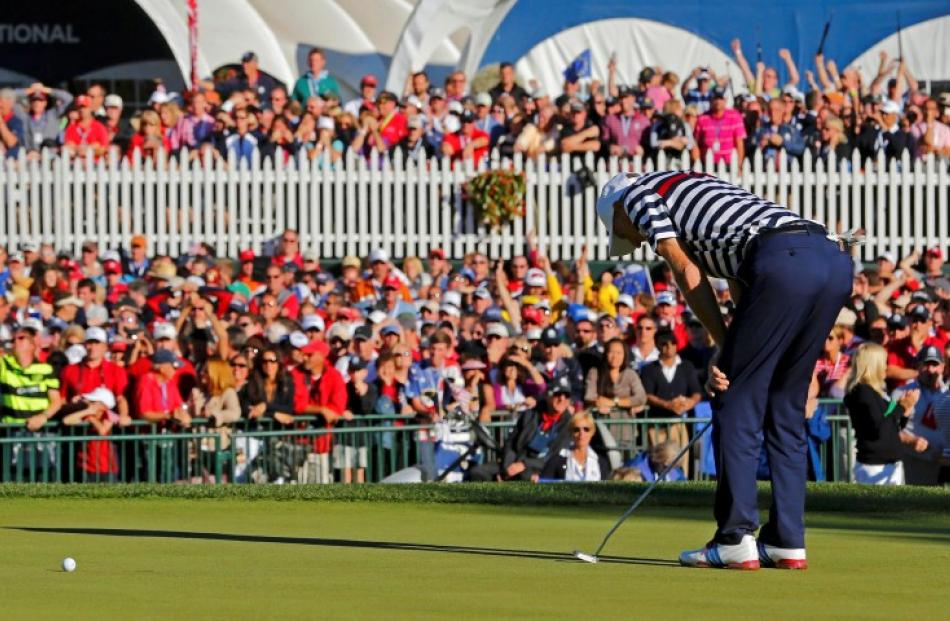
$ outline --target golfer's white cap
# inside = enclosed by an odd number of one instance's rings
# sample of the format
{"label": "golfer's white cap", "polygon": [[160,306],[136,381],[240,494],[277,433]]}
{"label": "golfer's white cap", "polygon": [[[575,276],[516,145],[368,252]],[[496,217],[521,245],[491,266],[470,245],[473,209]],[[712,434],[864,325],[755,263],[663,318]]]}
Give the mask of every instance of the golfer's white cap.
{"label": "golfer's white cap", "polygon": [[633,252],[638,248],[632,242],[614,234],[613,227],[614,203],[620,199],[624,191],[637,180],[638,175],[619,173],[609,180],[603,188],[597,201],[597,210],[599,218],[606,228],[609,239],[609,256],[623,256]]}

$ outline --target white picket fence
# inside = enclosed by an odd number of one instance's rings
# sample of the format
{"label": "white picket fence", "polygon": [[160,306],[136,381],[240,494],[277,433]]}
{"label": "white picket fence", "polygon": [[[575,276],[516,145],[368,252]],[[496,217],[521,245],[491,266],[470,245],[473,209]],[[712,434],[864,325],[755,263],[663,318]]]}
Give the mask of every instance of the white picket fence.
{"label": "white picket fence", "polygon": [[[0,242],[11,249],[23,241],[52,242],[56,248],[77,251],[84,240],[96,239],[104,249],[127,244],[132,234],[145,234],[151,241],[150,253],[180,255],[196,242],[209,242],[221,256],[236,256],[240,249],[265,250],[286,226],[300,231],[301,248],[331,259],[350,254],[365,256],[372,248],[384,248],[394,257],[424,255],[433,247],[443,248],[453,258],[478,249],[494,257],[507,257],[522,251],[526,233],[533,230],[551,258],[574,258],[587,243],[593,259],[607,259],[607,239],[594,211],[598,187],[620,170],[653,170],[652,162],[561,158],[507,161],[494,154],[480,168],[505,166],[524,172],[526,179],[526,216],[496,231],[476,222],[475,210],[463,198],[459,187],[476,172],[471,162],[452,168],[447,161],[403,162],[401,157],[362,159],[351,155],[335,169],[321,169],[314,161],[253,160],[249,166],[210,158],[148,161],[121,159],[71,161],[45,153],[37,160],[8,160],[0,168]],[[850,167],[811,161],[764,163],[759,155],[739,167],[697,162],[667,162],[662,154],[655,167],[706,170],[835,229],[865,228],[868,239],[860,254],[866,261],[887,250],[903,255],[914,248],[938,245],[950,251],[950,180],[946,160],[903,161],[886,164],[883,158],[862,168],[856,156]],[[573,171],[586,164],[598,185],[581,187]],[[640,250],[635,259],[650,259],[648,250]]]}

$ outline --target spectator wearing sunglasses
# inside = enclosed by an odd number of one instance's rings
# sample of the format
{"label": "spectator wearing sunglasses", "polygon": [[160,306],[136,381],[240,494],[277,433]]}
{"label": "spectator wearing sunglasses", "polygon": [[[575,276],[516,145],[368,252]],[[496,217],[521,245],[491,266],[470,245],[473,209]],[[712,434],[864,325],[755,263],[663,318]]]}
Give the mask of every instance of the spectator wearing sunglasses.
{"label": "spectator wearing sunglasses", "polygon": [[600,455],[591,447],[591,443],[597,432],[593,414],[588,411],[582,411],[572,416],[570,425],[571,441],[570,446],[563,449],[554,457],[547,462],[541,474],[541,479],[554,479],[574,482],[579,481],[595,481],[606,480],[611,473],[609,463],[604,455]]}
{"label": "spectator wearing sunglasses", "polygon": [[512,345],[499,363],[495,381],[492,384],[496,409],[516,411],[527,408],[534,408],[545,391],[546,385],[544,378],[541,374],[530,362],[530,347],[526,341],[522,341]]}
{"label": "spectator wearing sunglasses", "polygon": [[547,398],[538,408],[525,410],[518,418],[514,428],[507,438],[500,463],[483,464],[472,469],[470,478],[474,481],[537,481],[545,468],[548,460],[559,455],[562,449],[570,445],[570,425],[572,417],[571,406],[571,385],[564,379],[548,387]]}

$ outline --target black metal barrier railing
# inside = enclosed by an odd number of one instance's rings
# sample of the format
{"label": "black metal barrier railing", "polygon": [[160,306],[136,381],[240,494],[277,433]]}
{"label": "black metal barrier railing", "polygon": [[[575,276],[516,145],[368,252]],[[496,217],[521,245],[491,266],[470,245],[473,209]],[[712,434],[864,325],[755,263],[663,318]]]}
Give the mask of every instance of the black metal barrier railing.
{"label": "black metal barrier railing", "polygon": [[[465,423],[417,424],[412,417],[372,415],[345,422],[330,429],[321,426],[316,417],[297,417],[289,427],[270,419],[243,420],[225,428],[213,428],[208,420],[194,418],[189,428],[169,427],[137,420],[127,427],[115,426],[108,436],[96,436],[89,425],[61,426],[49,423],[37,432],[30,432],[21,424],[0,424],[0,482],[46,482],[281,483],[376,482],[419,465],[423,479],[435,478],[440,469],[446,469],[445,446],[460,454],[476,440]],[[627,418],[618,415],[597,417],[601,448],[608,450],[612,464],[627,464],[665,440],[681,446],[710,422],[710,418]],[[853,432],[849,418],[841,413],[840,402],[824,401],[825,413],[820,431],[813,433],[809,424],[809,458],[812,479],[849,482],[853,457]],[[515,422],[516,413],[498,412],[484,427],[496,448],[485,442],[473,448],[466,464],[491,462],[500,458],[500,451]],[[716,476],[708,436],[680,464],[687,478],[697,480]],[[464,478],[462,470],[449,481]]]}

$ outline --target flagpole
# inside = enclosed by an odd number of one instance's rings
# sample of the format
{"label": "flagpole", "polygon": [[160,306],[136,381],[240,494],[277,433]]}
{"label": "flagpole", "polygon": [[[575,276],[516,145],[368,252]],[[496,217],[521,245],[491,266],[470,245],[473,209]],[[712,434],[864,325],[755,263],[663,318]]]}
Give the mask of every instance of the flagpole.
{"label": "flagpole", "polygon": [[190,67],[190,83],[192,92],[197,92],[198,88],[198,71],[197,67],[198,45],[198,11],[197,0],[187,0],[187,4],[189,35]]}

